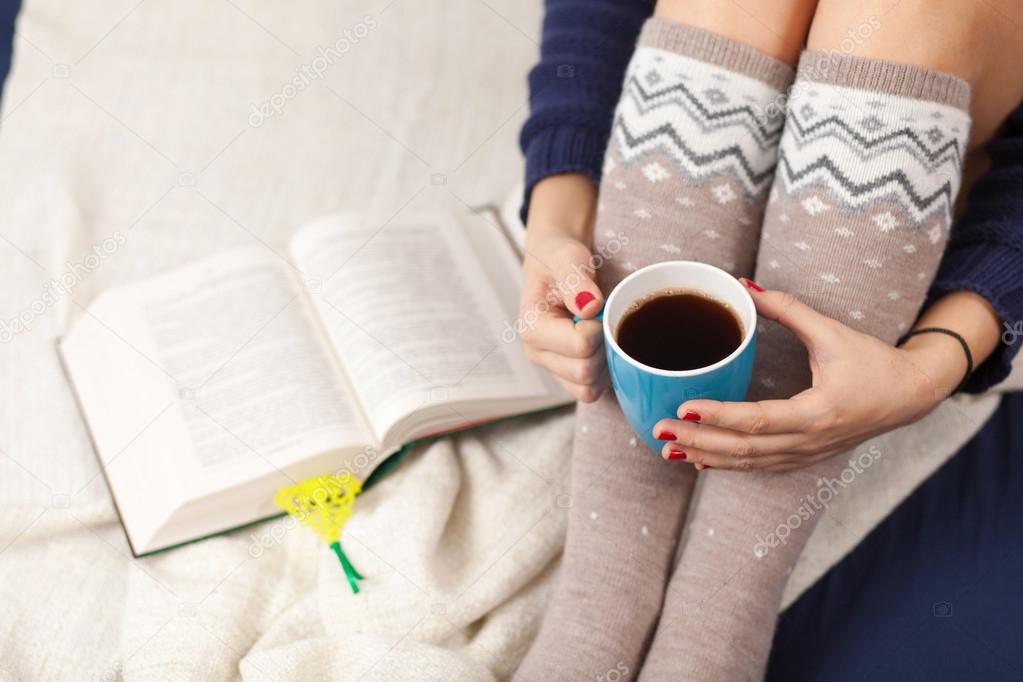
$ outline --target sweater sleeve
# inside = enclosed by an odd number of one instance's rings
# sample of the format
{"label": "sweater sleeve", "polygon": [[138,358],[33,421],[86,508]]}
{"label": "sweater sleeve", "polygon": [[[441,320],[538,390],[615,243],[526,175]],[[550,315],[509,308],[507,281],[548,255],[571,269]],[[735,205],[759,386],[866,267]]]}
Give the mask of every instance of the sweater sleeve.
{"label": "sweater sleeve", "polygon": [[947,249],[930,293],[931,300],[941,294],[957,290],[973,291],[988,300],[1003,322],[1001,342],[992,355],[974,371],[963,390],[972,393],[981,392],[1002,381],[1010,372],[1012,360],[1023,342],[1023,107],[1011,116],[1002,133],[990,146],[991,168],[975,184],[968,195],[965,211],[954,226]]}
{"label": "sweater sleeve", "polygon": [[652,12],[653,0],[546,0],[539,62],[529,73],[530,114],[521,132],[520,145],[526,160],[525,192],[521,215],[525,222],[531,190],[539,180],[554,174],[570,172],[582,173],[598,183],[615,107],[620,94],[625,71],[643,22]]}

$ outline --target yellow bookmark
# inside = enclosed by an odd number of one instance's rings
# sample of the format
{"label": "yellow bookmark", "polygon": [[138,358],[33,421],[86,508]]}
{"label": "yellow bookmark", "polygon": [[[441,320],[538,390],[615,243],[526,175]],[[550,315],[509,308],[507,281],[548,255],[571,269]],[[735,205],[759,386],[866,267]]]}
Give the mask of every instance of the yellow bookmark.
{"label": "yellow bookmark", "polygon": [[351,514],[355,499],[362,489],[362,482],[353,475],[347,474],[343,476],[323,475],[280,489],[274,497],[275,504],[282,508],[302,525],[312,529],[337,555],[353,593],[360,593],[357,581],[364,579],[348,560],[340,546],[341,530]]}

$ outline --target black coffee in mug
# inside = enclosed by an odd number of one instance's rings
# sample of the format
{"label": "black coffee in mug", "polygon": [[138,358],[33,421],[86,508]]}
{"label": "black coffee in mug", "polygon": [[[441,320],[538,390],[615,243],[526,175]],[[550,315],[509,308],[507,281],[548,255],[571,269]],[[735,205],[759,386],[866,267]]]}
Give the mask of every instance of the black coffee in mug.
{"label": "black coffee in mug", "polygon": [[687,289],[669,288],[652,293],[634,302],[625,313],[617,328],[616,339],[621,350],[639,362],[654,368],[673,371],[698,369],[715,363],[729,356],[742,342],[744,331],[736,313],[728,306],[706,295]]}

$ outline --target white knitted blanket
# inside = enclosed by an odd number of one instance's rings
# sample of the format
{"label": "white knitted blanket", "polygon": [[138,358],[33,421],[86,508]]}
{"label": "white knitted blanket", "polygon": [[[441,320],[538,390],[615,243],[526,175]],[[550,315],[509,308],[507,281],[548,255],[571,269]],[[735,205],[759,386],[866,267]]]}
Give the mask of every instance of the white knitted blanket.
{"label": "white knitted blanket", "polygon": [[[27,0],[16,28],[14,68],[3,96],[0,130],[0,320],[20,319],[24,328],[0,342],[0,679],[482,680],[509,676],[536,631],[564,540],[572,417],[568,412],[508,424],[422,446],[393,474],[360,498],[345,534],[345,549],[366,578],[361,595],[351,595],[336,560],[312,534],[278,520],[140,561],[131,557],[54,352],[53,342],[98,292],[236,246],[258,243],[280,251],[291,230],[313,218],[336,210],[409,211],[437,205],[459,208],[505,196],[522,172],[515,137],[528,108],[524,74],[536,58],[541,3],[510,0],[294,2],[262,0],[115,0],[99,3]],[[982,424],[998,400],[990,396],[950,403],[922,423],[877,441],[882,457],[833,503],[792,578],[787,601],[807,587]],[[69,272],[70,293],[43,295],[47,283]]]}

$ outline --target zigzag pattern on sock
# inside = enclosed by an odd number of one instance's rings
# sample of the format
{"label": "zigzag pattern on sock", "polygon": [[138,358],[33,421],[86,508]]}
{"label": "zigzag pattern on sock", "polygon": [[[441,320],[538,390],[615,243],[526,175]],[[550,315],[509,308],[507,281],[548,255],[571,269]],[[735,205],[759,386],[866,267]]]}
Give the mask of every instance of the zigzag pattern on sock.
{"label": "zigzag pattern on sock", "polygon": [[[793,91],[778,160],[778,175],[782,181],[784,198],[797,203],[811,216],[837,211],[850,215],[868,211],[875,226],[884,232],[898,227],[927,230],[932,244],[942,241],[952,216],[954,200],[959,189],[970,121],[968,113],[957,105],[879,92],[864,100],[863,90],[804,79]],[[807,78],[806,65],[800,65],[800,78]]]}
{"label": "zigzag pattern on sock", "polygon": [[[784,124],[779,90],[759,80],[701,61],[660,49],[641,45],[634,55],[614,121],[611,152],[608,157],[609,171],[619,163],[627,166],[644,162],[654,155],[666,157],[683,177],[687,186],[698,187],[713,182],[715,195],[743,197],[748,203],[763,199],[772,181],[777,157],[777,142]],[[643,166],[643,173],[651,182],[668,177],[668,171],[658,162],[652,161]]]}

